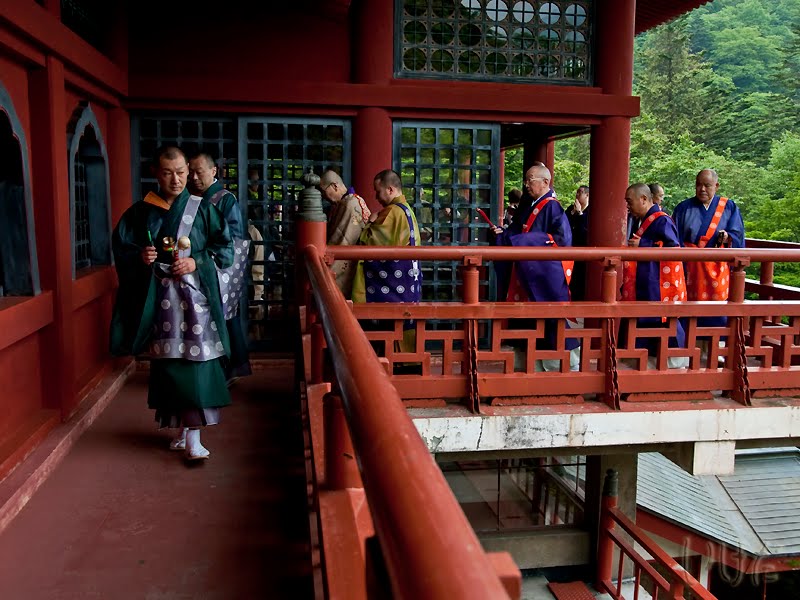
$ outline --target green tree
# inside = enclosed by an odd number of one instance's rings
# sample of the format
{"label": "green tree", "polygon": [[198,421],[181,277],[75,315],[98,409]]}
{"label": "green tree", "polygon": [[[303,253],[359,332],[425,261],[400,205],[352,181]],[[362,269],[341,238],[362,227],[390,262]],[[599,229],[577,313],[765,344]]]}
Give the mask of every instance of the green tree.
{"label": "green tree", "polygon": [[504,177],[504,203],[507,204],[508,200],[508,194],[511,189],[522,189],[523,169],[523,147],[516,147],[514,148],[507,148],[505,152]]}
{"label": "green tree", "polygon": [[780,82],[774,77],[775,72],[768,67],[780,61],[780,50],[792,36],[790,24],[797,13],[795,2],[768,0],[717,0],[712,3],[693,12],[690,21],[693,51],[704,51],[707,58],[721,74],[730,76],[744,92],[763,91],[778,91],[782,89]]}
{"label": "green tree", "polygon": [[661,132],[670,137],[675,137],[690,131],[694,139],[700,141],[713,140],[713,133],[719,129],[726,113],[725,99],[735,89],[730,79],[717,75],[701,56],[690,51],[687,19],[683,17],[661,26],[646,34],[640,46],[640,56],[634,76],[634,93],[640,96],[642,115],[651,118]]}
{"label": "green tree", "polygon": [[769,92],[754,92],[743,96],[730,105],[731,112],[726,119],[722,120],[715,136],[715,147],[729,148],[734,156],[739,156],[763,164],[767,162],[773,142],[785,133],[796,129],[800,114],[797,103],[785,95]]}

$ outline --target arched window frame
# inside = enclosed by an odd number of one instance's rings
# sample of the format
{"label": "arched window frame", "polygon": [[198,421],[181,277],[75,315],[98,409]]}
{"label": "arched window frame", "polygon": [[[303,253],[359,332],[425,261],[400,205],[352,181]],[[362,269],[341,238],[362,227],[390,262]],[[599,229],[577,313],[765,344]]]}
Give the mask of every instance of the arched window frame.
{"label": "arched window frame", "polygon": [[37,295],[41,293],[36,244],[34,215],[31,185],[29,150],[27,139],[21,122],[17,114],[11,97],[0,80],[0,110],[5,114],[9,121],[13,135],[19,143],[21,156],[22,168],[28,249],[27,256],[29,267],[32,295]]}
{"label": "arched window frame", "polygon": [[[68,157],[70,200],[70,225],[72,256],[72,278],[76,278],[76,266],[75,255],[76,251],[75,228],[75,164],[80,148],[80,143],[86,132],[86,127],[91,127],[100,150],[102,159],[105,178],[105,196],[104,209],[105,213],[103,237],[106,244],[102,262],[97,263],[101,265],[109,265],[113,264],[110,239],[112,226],[110,212],[110,181],[108,169],[108,154],[101,130],[91,106],[89,102],[82,102],[73,114],[73,118],[68,126]],[[97,210],[97,206],[90,206],[88,211]]]}

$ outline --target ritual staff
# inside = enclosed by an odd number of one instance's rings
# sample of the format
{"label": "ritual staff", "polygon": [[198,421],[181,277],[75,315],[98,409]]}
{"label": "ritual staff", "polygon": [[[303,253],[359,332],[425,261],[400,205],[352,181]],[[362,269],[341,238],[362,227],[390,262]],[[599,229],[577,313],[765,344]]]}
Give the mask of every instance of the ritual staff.
{"label": "ritual staff", "polygon": [[159,186],[158,195],[152,192],[124,212],[113,233],[113,248],[119,284],[111,325],[111,352],[115,355],[136,355],[149,349],[151,355],[148,403],[161,427],[188,428],[170,446],[175,449],[184,449],[188,460],[207,459],[211,453],[200,442],[200,428],[218,423],[220,408],[231,403],[221,360],[230,351],[218,284],[217,267],[225,268],[232,264],[234,251],[228,227],[218,208],[185,190],[189,169],[184,153],[176,147],[165,147],[157,152],[153,165]]}
{"label": "ritual staff", "polygon": [[[677,226],[679,238],[682,246],[703,248],[720,247],[744,248],[744,227],[742,217],[735,203],[729,199],[718,195],[719,182],[717,173],[711,169],[703,169],[696,175],[695,196],[679,203],[672,216]],[[706,262],[686,261],[686,274],[687,299],[691,301],[714,300],[728,300],[730,277],[727,262],[710,261]],[[724,326],[727,321],[725,317],[706,317],[698,319],[698,325],[711,326]]]}
{"label": "ritual staff", "polygon": [[[401,177],[393,170],[383,170],[375,176],[373,184],[376,198],[383,207],[360,235],[359,244],[370,246],[419,246],[419,229],[416,218],[403,195]],[[418,260],[398,259],[394,260],[362,260],[358,262],[352,289],[352,302],[379,302],[418,303],[421,298],[422,276]],[[413,321],[405,320],[403,340],[397,344],[401,352],[413,352],[416,338]]]}
{"label": "ritual staff", "polygon": [[[498,227],[494,229],[496,245],[519,247],[559,247],[572,246],[572,237],[569,222],[550,185],[551,177],[549,169],[540,163],[527,169],[524,181],[526,192],[521,201],[511,225],[505,229]],[[498,297],[509,301],[566,302],[570,300],[569,283],[572,273],[573,261],[518,261],[514,263],[495,263],[498,282]],[[537,340],[537,350],[555,350],[558,325],[557,319],[545,319],[545,336]],[[573,338],[566,338],[565,344],[570,353],[570,370],[577,370],[579,363],[579,341]],[[548,360],[535,361],[536,370],[554,371],[560,370],[560,360]]]}
{"label": "ritual staff", "polygon": [[238,310],[247,281],[247,261],[250,243],[244,231],[244,221],[241,208],[235,195],[228,191],[217,178],[217,166],[209,153],[198,153],[190,158],[188,185],[190,192],[201,197],[219,209],[225,220],[234,243],[234,264],[226,269],[217,269],[226,327],[230,341],[231,351],[230,359],[224,359],[226,378],[230,387],[238,378],[252,374],[246,340]]}
{"label": "ritual staff", "polygon": [[[686,290],[683,267],[681,261],[626,261],[623,266],[622,301],[678,302],[686,300]],[[641,224],[628,241],[628,246],[644,248],[679,247],[678,233],[674,222],[653,200],[650,189],[646,184],[636,183],[627,188],[625,198],[630,214]],[[642,317],[637,320],[637,328],[666,327],[667,319],[659,317]],[[685,347],[685,338],[683,326],[675,319],[676,335],[669,338],[669,347]],[[657,340],[641,338],[636,341],[636,347],[647,347],[651,355],[656,353]],[[669,368],[678,368],[688,366],[688,357],[669,357],[667,362]],[[625,331],[621,335],[624,345]]]}

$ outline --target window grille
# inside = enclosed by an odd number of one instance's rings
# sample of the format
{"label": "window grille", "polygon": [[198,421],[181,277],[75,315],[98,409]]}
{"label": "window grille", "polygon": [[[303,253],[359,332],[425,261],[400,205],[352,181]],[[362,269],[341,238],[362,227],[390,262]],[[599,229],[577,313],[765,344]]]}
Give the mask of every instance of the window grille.
{"label": "window grille", "polygon": [[502,80],[552,84],[591,85],[591,58],[593,2],[589,0],[582,1],[490,0],[396,0],[395,5],[395,72],[398,77],[423,77],[443,79]]}
{"label": "window grille", "polygon": [[93,266],[111,264],[110,220],[107,154],[103,145],[95,115],[88,104],[82,103],[74,113],[68,127],[68,148],[70,180],[70,208],[73,257],[73,278],[81,270]]}
{"label": "window grille", "polygon": [[[442,122],[402,122],[394,124],[394,162],[403,182],[405,195],[415,212],[421,232],[422,245],[488,245],[488,225],[478,216],[477,209],[482,208],[496,223],[497,217],[500,151],[499,146],[500,125]],[[423,301],[451,301],[459,298],[460,273],[458,261],[447,263],[423,262]],[[481,297],[487,299],[495,297],[491,265],[487,265],[480,279]]]}
{"label": "window grille", "polygon": [[10,97],[0,82],[0,155],[3,159],[0,163],[0,297],[34,295],[40,293],[33,213],[33,205],[30,186],[27,139]]}
{"label": "window grille", "polygon": [[101,51],[105,51],[106,31],[107,24],[102,21],[108,10],[108,6],[95,0],[61,0],[60,5],[61,22],[95,48]]}
{"label": "window grille", "polygon": [[87,191],[86,167],[80,154],[75,159],[73,185],[74,195],[73,209],[74,213],[74,262],[76,271],[91,266],[91,236],[89,218],[89,203]]}
{"label": "window grille", "polygon": [[263,235],[264,258],[264,277],[267,283],[263,299],[253,298],[257,315],[263,311],[268,337],[278,336],[274,342],[285,341],[290,322],[288,310],[294,297],[294,220],[303,187],[299,180],[309,167],[320,176],[325,169],[331,168],[342,174],[347,182],[350,170],[349,154],[350,124],[343,121],[326,121],[310,119],[243,119],[239,123],[240,155],[245,158],[248,195],[247,206],[249,222]]}

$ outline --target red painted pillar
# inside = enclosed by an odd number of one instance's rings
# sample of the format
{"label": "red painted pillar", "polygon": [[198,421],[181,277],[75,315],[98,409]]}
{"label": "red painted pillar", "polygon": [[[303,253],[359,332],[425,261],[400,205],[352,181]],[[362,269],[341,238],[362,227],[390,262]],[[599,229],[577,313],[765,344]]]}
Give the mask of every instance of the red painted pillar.
{"label": "red painted pillar", "polygon": [[358,43],[354,44],[353,59],[353,82],[358,83],[388,83],[394,77],[394,0],[353,0],[351,7],[354,36]]}
{"label": "red painted pillar", "polygon": [[352,159],[353,163],[353,185],[358,193],[364,197],[372,210],[380,210],[380,205],[374,197],[374,176],[384,169],[393,168],[392,155],[392,123],[387,110],[380,108],[363,108],[357,112],[353,127]]}
{"label": "red painted pillar", "polygon": [[46,407],[60,409],[64,420],[72,413],[77,403],[76,392],[74,352],[81,352],[80,343],[76,344],[72,310],[73,294],[72,267],[73,263],[71,232],[68,161],[66,140],[67,122],[64,71],[63,63],[52,56],[47,56],[45,68],[31,72],[30,83],[31,113],[37,116],[31,123],[31,149],[34,186],[34,211],[41,283],[42,289],[53,290],[54,322],[43,331],[44,341],[41,347],[42,372],[49,374],[44,380],[44,403]]}
{"label": "red painted pillar", "polygon": [[595,589],[600,592],[604,591],[603,581],[611,581],[612,572],[614,544],[608,533],[615,529],[615,522],[609,511],[617,507],[618,499],[618,476],[615,470],[608,469],[603,487],[597,562]]}
{"label": "red painted pillar", "polygon": [[[624,194],[628,184],[630,151],[630,119],[626,117],[608,117],[600,124],[592,128],[590,147],[591,172],[590,176],[591,204],[588,239],[589,245],[618,247],[624,244],[627,213]],[[630,96],[632,92],[635,0],[607,0],[602,10],[597,11],[596,68],[596,84],[607,94]],[[600,288],[599,281],[602,268],[599,264],[589,264],[588,299],[598,300]]]}
{"label": "red painted pillar", "polygon": [[[555,176],[554,170],[555,162],[555,141],[552,139],[548,139],[545,144],[544,149],[544,153],[545,157],[542,161],[548,168],[553,176],[553,180]],[[551,181],[551,186],[553,183]]]}
{"label": "red painted pillar", "polygon": [[110,211],[112,227],[116,225],[123,212],[136,200],[132,198],[130,131],[130,119],[127,111],[119,107],[108,110],[106,139],[109,159],[108,165],[110,182]]}
{"label": "red painted pillar", "polygon": [[502,224],[504,216],[506,195],[505,188],[505,169],[506,153],[505,149],[501,149],[500,154],[498,168],[499,181],[498,188],[498,197],[495,208],[496,222]]}
{"label": "red painted pillar", "polygon": [[[350,11],[353,16],[353,30],[360,42],[353,52],[352,78],[355,83],[374,84],[388,84],[394,76],[394,2],[390,0],[353,0]],[[369,107],[358,111],[353,126],[352,162],[353,176],[352,184],[358,193],[363,196],[372,210],[380,210],[381,206],[374,198],[373,180],[376,173],[388,168],[393,168],[392,155],[392,124],[388,112],[383,108]]]}

